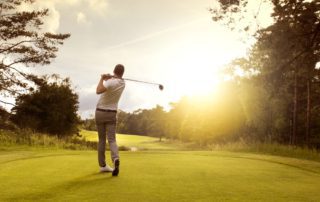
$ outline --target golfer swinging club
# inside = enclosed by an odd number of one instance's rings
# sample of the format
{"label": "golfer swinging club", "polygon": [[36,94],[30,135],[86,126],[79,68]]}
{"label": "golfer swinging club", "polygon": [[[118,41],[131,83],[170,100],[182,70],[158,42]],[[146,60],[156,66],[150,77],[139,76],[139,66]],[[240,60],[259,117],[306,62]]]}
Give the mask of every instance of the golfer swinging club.
{"label": "golfer swinging club", "polygon": [[[116,131],[117,113],[118,103],[122,93],[125,87],[125,83],[122,77],[124,73],[124,66],[120,64],[115,66],[114,71],[113,70],[114,75],[106,74],[101,75],[101,77],[96,89],[96,93],[101,95],[96,107],[95,118],[99,138],[98,149],[98,160],[101,172],[112,172],[112,176],[117,176],[119,172],[119,168],[120,164],[118,148],[116,141]],[[107,138],[109,145],[111,153],[111,158],[114,165],[114,169],[107,165],[105,160],[105,156],[106,138]]]}

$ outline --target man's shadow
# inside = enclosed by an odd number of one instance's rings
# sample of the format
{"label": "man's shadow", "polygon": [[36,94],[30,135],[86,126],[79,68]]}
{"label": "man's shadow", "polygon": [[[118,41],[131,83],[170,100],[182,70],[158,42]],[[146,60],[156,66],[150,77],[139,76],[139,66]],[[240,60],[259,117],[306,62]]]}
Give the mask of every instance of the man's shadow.
{"label": "man's shadow", "polygon": [[[54,200],[56,196],[57,197],[59,198],[62,196],[58,194],[63,194],[67,193],[68,195],[77,194],[79,189],[84,190],[90,190],[89,188],[95,187],[99,188],[100,187],[108,187],[111,182],[115,181],[120,177],[113,177],[111,173],[101,172],[95,172],[69,181],[64,181],[66,182],[48,187],[47,189],[39,190],[39,192],[29,193],[24,194],[16,195],[13,197],[7,198],[7,200],[12,201],[26,200],[29,201],[35,201],[43,199],[48,200]],[[106,192],[108,191],[107,189]]]}

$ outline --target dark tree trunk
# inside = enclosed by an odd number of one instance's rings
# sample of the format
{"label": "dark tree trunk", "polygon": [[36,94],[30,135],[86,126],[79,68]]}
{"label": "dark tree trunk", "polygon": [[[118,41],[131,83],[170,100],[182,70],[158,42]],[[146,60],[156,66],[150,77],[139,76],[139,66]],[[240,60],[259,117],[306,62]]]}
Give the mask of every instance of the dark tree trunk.
{"label": "dark tree trunk", "polygon": [[308,77],[307,86],[307,105],[306,122],[306,132],[305,137],[306,145],[309,146],[310,129],[311,110],[311,83],[309,78]]}
{"label": "dark tree trunk", "polygon": [[297,93],[298,95],[297,78],[297,73],[295,70],[294,81],[294,88],[293,105],[293,123],[292,136],[291,140],[292,140],[291,144],[295,145],[296,144],[297,132],[297,103],[298,105],[297,101],[298,97]]}

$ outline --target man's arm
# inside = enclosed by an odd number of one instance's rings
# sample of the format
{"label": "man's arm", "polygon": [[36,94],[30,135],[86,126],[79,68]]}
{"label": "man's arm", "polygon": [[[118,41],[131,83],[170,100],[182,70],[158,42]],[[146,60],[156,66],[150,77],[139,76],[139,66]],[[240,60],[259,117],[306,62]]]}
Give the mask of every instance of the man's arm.
{"label": "man's arm", "polygon": [[101,76],[101,77],[96,89],[96,94],[100,94],[106,91],[106,89],[103,84],[104,79],[105,80],[107,80],[113,77],[109,74],[104,74],[102,75]]}

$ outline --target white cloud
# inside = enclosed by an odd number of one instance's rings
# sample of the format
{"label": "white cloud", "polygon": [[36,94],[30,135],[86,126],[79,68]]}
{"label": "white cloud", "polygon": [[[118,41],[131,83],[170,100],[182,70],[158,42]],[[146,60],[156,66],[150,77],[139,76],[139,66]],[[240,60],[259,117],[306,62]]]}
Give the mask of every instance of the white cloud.
{"label": "white cloud", "polygon": [[77,23],[80,24],[84,24],[88,23],[88,22],[87,18],[85,14],[81,12],[78,12],[77,17]]}
{"label": "white cloud", "polygon": [[[60,26],[60,14],[58,6],[66,6],[75,8],[79,7],[82,9],[87,9],[87,12],[93,13],[100,16],[105,16],[107,9],[107,4],[108,6],[107,0],[67,0],[63,1],[57,0],[39,0],[32,4],[26,3],[21,6],[19,10],[29,11],[36,10],[49,9],[49,15],[45,18],[45,22],[43,26],[43,30],[47,32],[51,32],[56,33]],[[84,12],[77,12],[76,14],[77,18],[76,19],[78,23],[88,23],[89,21],[87,17]]]}
{"label": "white cloud", "polygon": [[19,10],[24,11],[41,10],[45,9],[49,9],[49,15],[45,18],[45,22],[43,26],[43,31],[47,32],[51,32],[55,33],[58,29],[60,25],[60,14],[55,5],[55,1],[46,0],[42,0],[40,1],[36,1],[36,2],[32,4],[26,3],[28,4],[22,4]]}
{"label": "white cloud", "polygon": [[70,5],[75,5],[79,3],[81,1],[79,0],[65,0],[64,2]]}
{"label": "white cloud", "polygon": [[86,3],[88,3],[90,8],[94,11],[99,15],[104,16],[106,14],[107,6],[107,0],[86,0]]}

